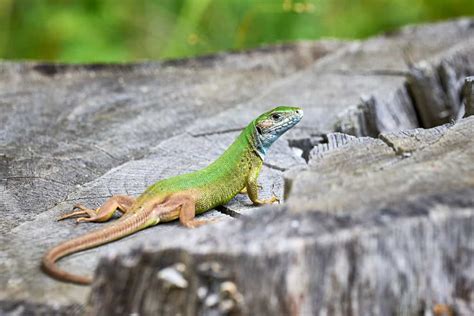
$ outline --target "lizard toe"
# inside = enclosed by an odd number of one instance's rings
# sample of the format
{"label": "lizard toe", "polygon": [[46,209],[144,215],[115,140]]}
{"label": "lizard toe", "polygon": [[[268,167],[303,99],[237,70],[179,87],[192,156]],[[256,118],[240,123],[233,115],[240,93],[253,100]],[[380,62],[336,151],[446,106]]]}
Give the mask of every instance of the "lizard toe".
{"label": "lizard toe", "polygon": [[95,218],[89,217],[81,217],[76,219],[76,223],[87,222],[91,222],[95,220]]}

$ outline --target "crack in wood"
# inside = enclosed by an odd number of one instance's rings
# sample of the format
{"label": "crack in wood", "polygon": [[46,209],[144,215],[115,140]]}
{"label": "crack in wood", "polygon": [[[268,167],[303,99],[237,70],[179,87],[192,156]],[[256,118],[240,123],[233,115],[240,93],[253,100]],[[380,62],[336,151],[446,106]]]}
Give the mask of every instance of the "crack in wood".
{"label": "crack in wood", "polygon": [[245,127],[242,127],[238,128],[233,128],[222,130],[207,132],[197,133],[195,134],[191,133],[189,134],[193,137],[202,137],[216,135],[224,134],[242,131]]}
{"label": "crack in wood", "polygon": [[263,165],[271,169],[278,171],[283,172],[287,170],[286,168],[280,167],[276,165],[268,163],[269,162],[264,162]]}
{"label": "crack in wood", "polygon": [[41,180],[54,183],[59,184],[66,186],[71,186],[71,184],[67,184],[63,182],[56,180],[39,176],[12,176],[4,178],[8,183],[8,180],[21,180],[28,179],[37,180]]}
{"label": "crack in wood", "polygon": [[297,148],[301,150],[302,151],[301,156],[305,161],[307,163],[309,162],[311,150],[316,146],[325,142],[327,142],[327,136],[326,139],[324,134],[320,134],[322,135],[311,135],[311,137],[307,137],[298,139],[288,139],[288,146],[291,148]]}
{"label": "crack in wood", "polygon": [[231,209],[224,205],[222,205],[217,207],[216,206],[215,210],[223,214],[230,216],[234,218],[241,218],[246,216],[242,214]]}

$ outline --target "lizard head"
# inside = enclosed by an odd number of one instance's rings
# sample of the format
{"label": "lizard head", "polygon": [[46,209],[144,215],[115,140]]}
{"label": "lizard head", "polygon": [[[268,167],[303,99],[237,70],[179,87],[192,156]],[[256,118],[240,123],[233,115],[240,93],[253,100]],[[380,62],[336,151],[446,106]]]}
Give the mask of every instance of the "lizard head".
{"label": "lizard head", "polygon": [[254,133],[255,145],[259,155],[263,158],[269,148],[273,143],[277,139],[288,130],[298,123],[303,118],[303,110],[297,107],[279,106],[259,116],[254,122],[255,129]]}

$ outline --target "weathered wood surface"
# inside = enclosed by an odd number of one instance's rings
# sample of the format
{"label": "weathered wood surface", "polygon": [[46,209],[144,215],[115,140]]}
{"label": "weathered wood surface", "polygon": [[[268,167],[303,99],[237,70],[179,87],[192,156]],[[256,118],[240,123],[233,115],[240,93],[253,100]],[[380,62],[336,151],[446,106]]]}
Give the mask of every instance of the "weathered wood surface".
{"label": "weathered wood surface", "polygon": [[151,241],[147,247],[122,256],[105,259],[101,263],[90,301],[89,313],[93,315],[153,314],[168,315],[219,315],[229,313],[252,315],[347,315],[412,315],[429,313],[444,304],[462,316],[474,313],[474,250],[472,241],[474,236],[474,167],[468,162],[474,155],[474,116],[454,124],[426,130],[421,129],[381,135],[381,139],[346,137],[329,137],[339,143],[315,148],[307,170],[292,178],[290,197],[284,207],[261,210],[257,216],[237,222],[220,224]]}
{"label": "weathered wood surface", "polygon": [[422,62],[411,66],[408,78],[408,83],[423,127],[433,127],[450,121],[456,119],[462,107],[462,95],[465,78],[474,72],[474,55],[472,54],[473,44],[470,40],[466,42],[456,45],[452,49],[447,55],[437,56],[433,58],[435,62]]}
{"label": "weathered wood surface", "polygon": [[[225,54],[207,58],[177,62],[128,65],[94,65],[78,66],[4,63],[0,65],[0,96],[2,131],[1,174],[0,271],[0,298],[8,307],[13,300],[65,306],[85,302],[90,289],[56,282],[45,276],[39,269],[39,260],[46,249],[54,244],[95,228],[98,225],[76,225],[71,222],[58,223],[54,220],[78,202],[93,206],[98,205],[114,193],[138,194],[148,185],[161,178],[201,167],[220,154],[236,132],[191,134],[188,130],[205,118],[214,117],[239,103],[243,103],[275,85],[291,74],[305,69],[315,61],[330,52],[346,45],[338,42],[305,43],[258,50],[242,54]],[[100,254],[129,249],[142,240],[126,239],[124,244],[92,251],[65,263],[67,268],[84,273],[93,273]],[[303,159],[297,157],[282,161],[288,150],[284,147],[279,162],[288,166]],[[180,228],[176,225],[162,225],[159,232],[165,234]],[[210,212],[209,216],[229,217],[219,212]],[[266,177],[274,177],[274,172],[265,168]]]}
{"label": "weathered wood surface", "polygon": [[[285,195],[288,203],[266,209],[253,208],[244,196],[206,215],[221,219],[223,223],[190,231],[173,224],[159,226],[106,246],[73,256],[60,263],[63,267],[81,273],[93,273],[100,256],[109,258],[102,261],[87,308],[90,314],[150,313],[217,314],[227,312],[246,314],[383,314],[387,312],[428,313],[435,304],[448,304],[460,312],[472,310],[472,233],[473,229],[472,118],[430,130],[412,129],[448,122],[461,114],[464,76],[473,75],[474,20],[465,19],[446,23],[412,27],[361,42],[306,43],[162,64],[71,66],[5,63],[0,65],[1,138],[5,149],[1,154],[0,285],[0,311],[21,314],[40,306],[44,310],[80,313],[89,295],[88,288],[59,283],[43,275],[38,268],[39,258],[48,247],[98,226],[53,221],[77,201],[95,206],[114,193],[138,194],[148,185],[161,178],[200,168],[219,155],[245,124],[261,112],[277,104],[301,105],[305,110],[305,119],[271,150],[262,175],[263,195]],[[139,245],[145,245],[145,250],[126,255]]]}

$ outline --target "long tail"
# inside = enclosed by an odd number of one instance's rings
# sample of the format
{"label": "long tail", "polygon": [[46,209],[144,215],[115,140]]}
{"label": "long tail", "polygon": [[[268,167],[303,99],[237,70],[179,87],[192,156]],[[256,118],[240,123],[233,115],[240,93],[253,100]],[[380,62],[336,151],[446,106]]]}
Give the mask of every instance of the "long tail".
{"label": "long tail", "polygon": [[55,263],[60,259],[71,254],[88,249],[93,248],[124,237],[145,228],[148,220],[149,211],[148,212],[136,213],[108,226],[91,232],[73,239],[63,242],[49,250],[44,256],[42,260],[42,267],[45,272],[56,279],[67,282],[83,285],[88,285],[92,283],[93,278],[74,274],[67,272],[58,268]]}

